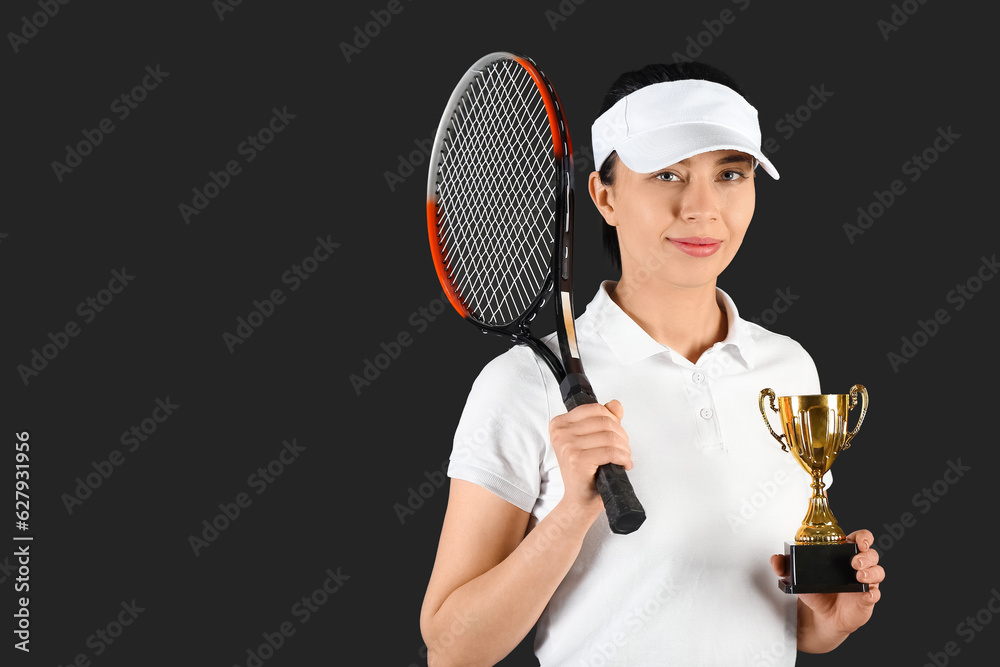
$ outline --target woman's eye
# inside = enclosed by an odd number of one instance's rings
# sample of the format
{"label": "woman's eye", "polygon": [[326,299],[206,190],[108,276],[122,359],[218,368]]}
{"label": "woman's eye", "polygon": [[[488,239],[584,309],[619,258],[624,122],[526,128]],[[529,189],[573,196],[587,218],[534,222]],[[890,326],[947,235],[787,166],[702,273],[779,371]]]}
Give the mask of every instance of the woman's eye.
{"label": "woman's eye", "polygon": [[660,172],[662,173],[656,174],[656,178],[663,181],[670,182],[677,180],[677,175],[671,172]]}
{"label": "woman's eye", "polygon": [[748,178],[743,172],[736,170],[728,170],[722,173],[722,180],[727,181],[735,181],[741,178]]}

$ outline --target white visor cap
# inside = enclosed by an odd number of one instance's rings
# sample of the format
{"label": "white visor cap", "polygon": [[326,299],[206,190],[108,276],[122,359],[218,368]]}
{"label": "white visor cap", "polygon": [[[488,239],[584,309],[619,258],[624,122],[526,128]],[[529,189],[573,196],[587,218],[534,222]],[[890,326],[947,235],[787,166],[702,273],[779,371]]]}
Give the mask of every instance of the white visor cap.
{"label": "white visor cap", "polygon": [[641,173],[650,173],[701,153],[725,149],[742,151],[757,159],[768,174],[777,180],[780,175],[761,150],[761,133],[756,109],[740,95],[727,86],[709,81],[694,79],[663,82],[646,86],[622,98],[600,116],[592,125],[592,138],[595,163],[597,170],[614,150],[628,169]]}

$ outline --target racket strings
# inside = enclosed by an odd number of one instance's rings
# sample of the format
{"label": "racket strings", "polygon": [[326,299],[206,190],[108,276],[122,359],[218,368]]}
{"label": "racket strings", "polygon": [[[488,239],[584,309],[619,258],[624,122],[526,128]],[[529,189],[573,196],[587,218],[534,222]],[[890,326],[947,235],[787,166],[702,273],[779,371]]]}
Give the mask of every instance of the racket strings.
{"label": "racket strings", "polygon": [[553,148],[553,139],[544,102],[529,74],[517,63],[502,60],[489,67],[472,82],[455,109],[442,150],[438,179],[438,232],[450,281],[471,314],[484,323],[499,325],[514,322],[528,310],[547,284],[555,239],[558,187],[558,173]]}

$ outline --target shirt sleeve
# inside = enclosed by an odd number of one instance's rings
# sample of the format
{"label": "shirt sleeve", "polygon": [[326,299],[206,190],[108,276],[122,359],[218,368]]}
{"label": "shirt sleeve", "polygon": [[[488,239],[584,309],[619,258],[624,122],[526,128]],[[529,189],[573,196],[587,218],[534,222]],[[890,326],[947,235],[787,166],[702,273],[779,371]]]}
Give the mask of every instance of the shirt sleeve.
{"label": "shirt sleeve", "polygon": [[[801,390],[793,393],[804,395],[807,394],[823,394],[817,368],[814,361],[811,356],[797,341],[795,345],[799,353],[798,358],[798,363],[800,367],[800,371],[803,384]],[[827,488],[833,487],[833,472],[832,468],[823,475],[823,480]]]}
{"label": "shirt sleeve", "polygon": [[543,466],[549,446],[548,425],[552,417],[546,383],[556,383],[550,372],[546,377],[533,351],[526,347],[519,346],[496,358],[485,367],[474,383],[460,419],[453,445],[448,471],[450,477],[474,483],[488,490],[526,512],[531,512],[540,494]]}
{"label": "shirt sleeve", "polygon": [[811,355],[797,341],[790,341],[792,346],[794,362],[796,366],[796,378],[797,386],[787,388],[783,393],[787,395],[805,395],[822,393],[817,367]]}

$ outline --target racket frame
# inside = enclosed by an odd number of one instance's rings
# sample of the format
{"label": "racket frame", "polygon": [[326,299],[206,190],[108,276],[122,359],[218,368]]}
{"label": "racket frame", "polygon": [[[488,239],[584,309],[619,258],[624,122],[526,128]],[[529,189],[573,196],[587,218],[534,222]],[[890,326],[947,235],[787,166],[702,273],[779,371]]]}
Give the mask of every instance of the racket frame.
{"label": "racket frame", "polygon": [[[573,165],[571,141],[559,98],[551,83],[529,56],[500,51],[485,55],[473,64],[454,88],[440,120],[431,152],[432,165],[428,172],[427,195],[428,231],[436,273],[450,303],[461,316],[485,333],[498,335],[517,343],[528,345],[542,358],[560,384],[569,373],[583,373],[576,340],[572,302],[573,186]],[[471,82],[488,67],[499,60],[513,60],[523,67],[532,78],[545,104],[553,139],[553,152],[557,166],[555,219],[558,224],[556,246],[550,261],[549,274],[543,287],[520,316],[511,322],[500,325],[484,322],[470,313],[455,290],[443,260],[444,254],[437,231],[437,159],[442,153],[447,131],[457,106]],[[565,326],[556,328],[562,361],[530,331],[529,325],[553,293],[557,282],[559,295],[554,304],[556,316]]]}

